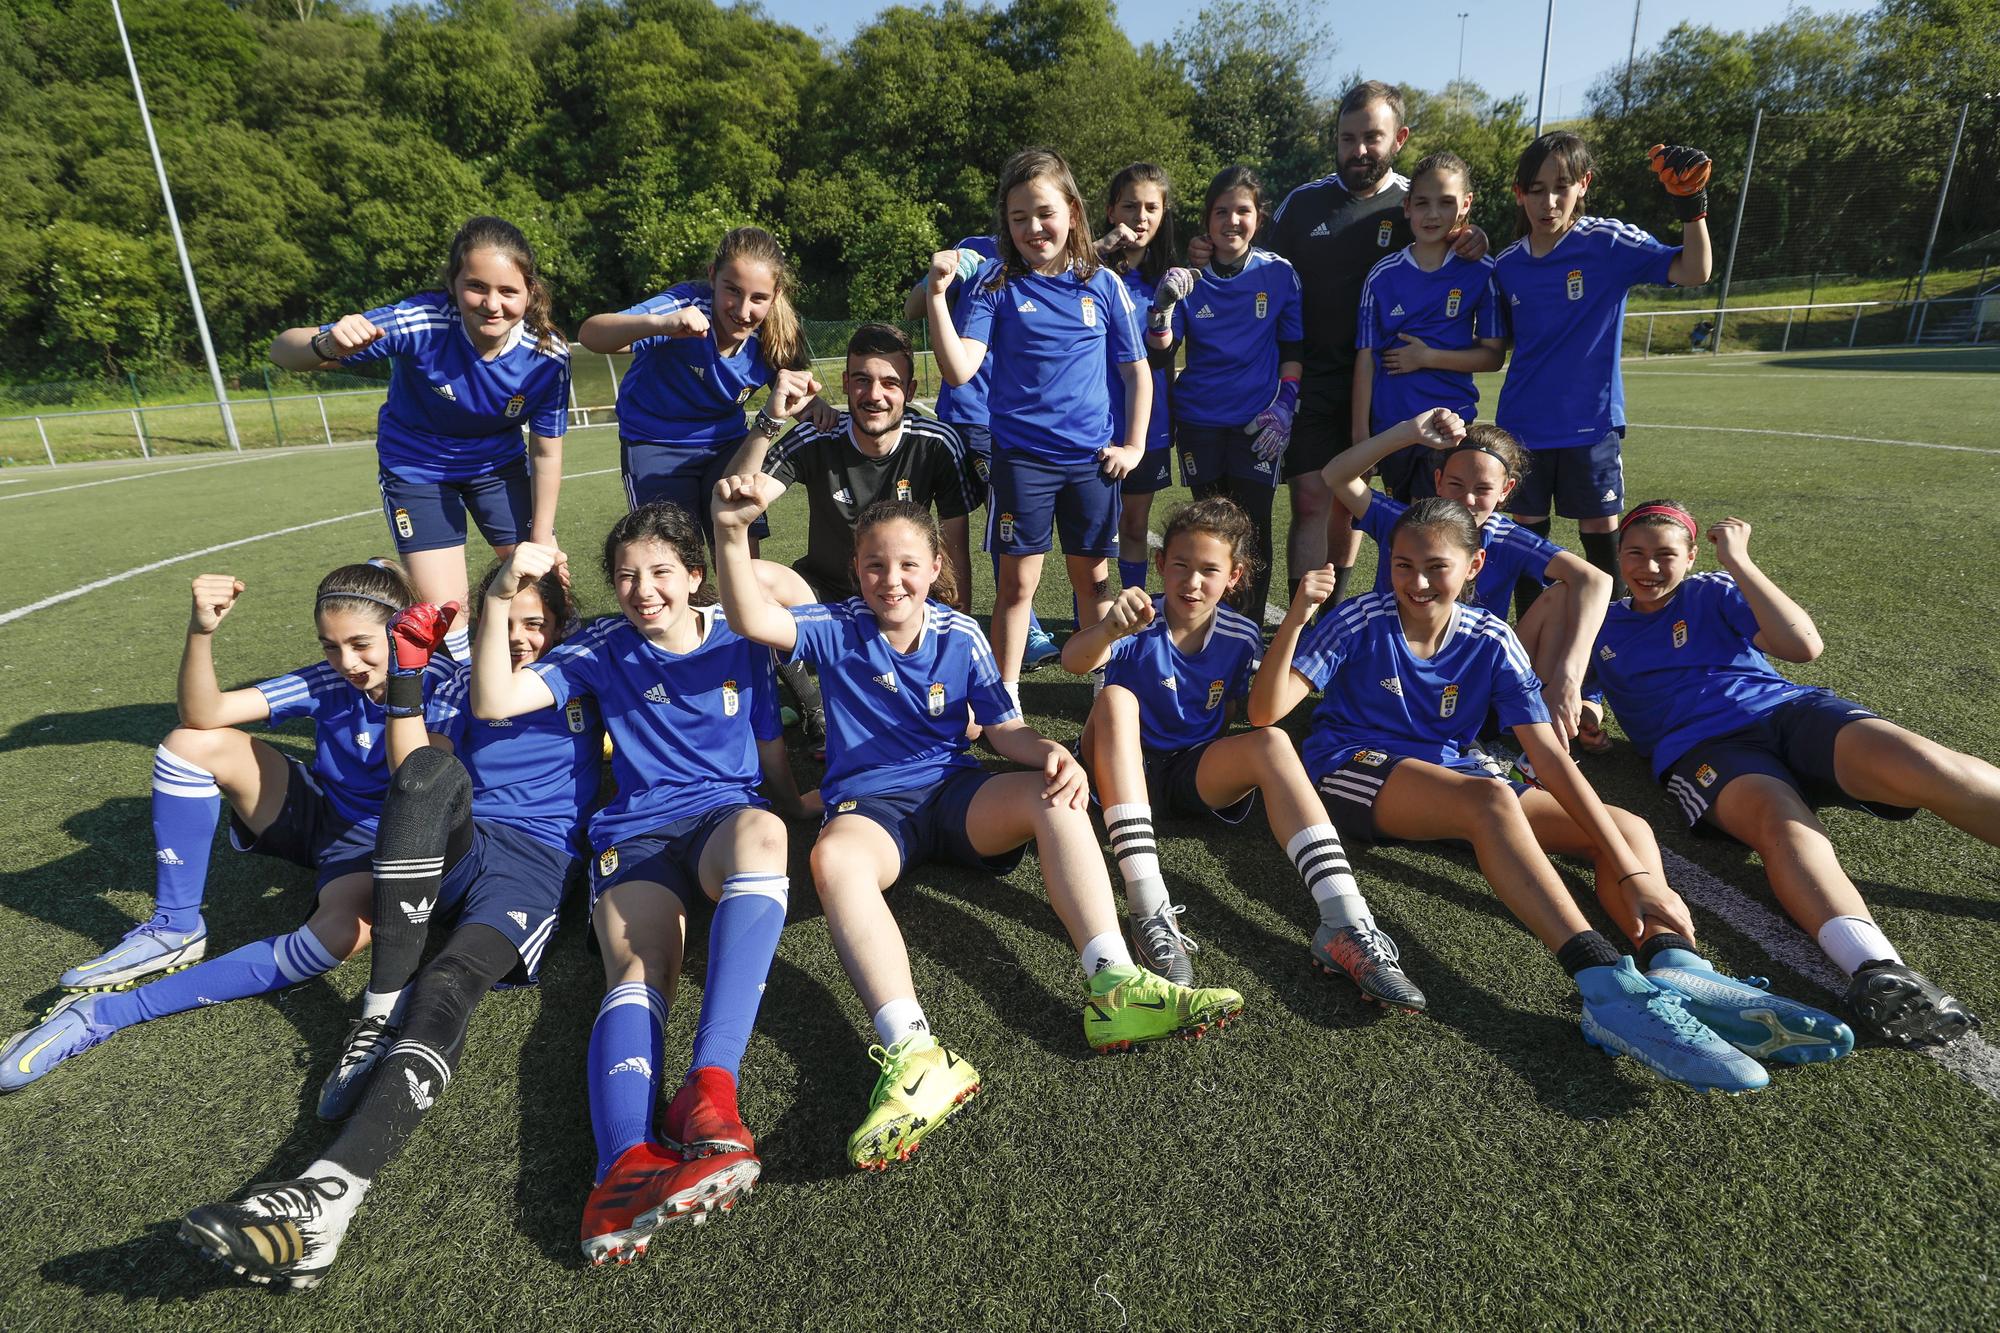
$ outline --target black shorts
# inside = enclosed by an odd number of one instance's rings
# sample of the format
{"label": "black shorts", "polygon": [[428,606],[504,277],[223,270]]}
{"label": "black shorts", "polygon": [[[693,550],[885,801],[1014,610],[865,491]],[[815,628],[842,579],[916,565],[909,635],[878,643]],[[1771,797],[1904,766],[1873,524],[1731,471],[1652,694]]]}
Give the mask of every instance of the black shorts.
{"label": "black shorts", "polygon": [[1735,778],[1749,774],[1769,775],[1795,790],[1809,806],[1863,810],[1886,819],[1907,820],[1917,812],[1914,808],[1859,801],[1842,790],[1835,775],[1834,752],[1838,733],[1852,722],[1877,717],[1872,711],[1821,688],[1777,706],[1743,728],[1698,742],[1669,765],[1660,778],[1691,828],[1713,820],[1712,805],[1717,795]]}
{"label": "black shorts", "polygon": [[[1413,756],[1393,754],[1380,750],[1360,749],[1314,781],[1330,819],[1344,844],[1402,845],[1404,841],[1381,833],[1375,821],[1374,806],[1384,782],[1397,765]],[[1526,783],[1505,779],[1472,758],[1462,758],[1444,766],[1454,771],[1506,782],[1519,797],[1529,789]]]}
{"label": "black shorts", "polygon": [[1279,477],[1288,482],[1305,474],[1318,472],[1338,454],[1352,444],[1352,404],[1346,401],[1331,402],[1302,400],[1294,420],[1290,441],[1281,461]]}
{"label": "black shorts", "polygon": [[1163,813],[1185,818],[1211,816],[1228,825],[1241,824],[1254,807],[1257,793],[1254,789],[1229,806],[1217,809],[1204,801],[1198,790],[1197,775],[1202,757],[1217,738],[1175,751],[1145,750],[1143,756],[1149,802],[1157,816]]}

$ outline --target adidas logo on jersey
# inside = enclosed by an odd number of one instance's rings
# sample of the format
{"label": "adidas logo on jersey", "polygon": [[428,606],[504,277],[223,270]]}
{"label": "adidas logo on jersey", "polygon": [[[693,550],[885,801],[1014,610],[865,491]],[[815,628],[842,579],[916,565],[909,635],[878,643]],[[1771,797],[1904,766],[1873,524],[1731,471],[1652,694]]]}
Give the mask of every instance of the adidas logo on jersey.
{"label": "adidas logo on jersey", "polygon": [[428,921],[434,907],[435,898],[423,898],[416,902],[401,901],[400,905],[411,923],[422,924]]}
{"label": "adidas logo on jersey", "polygon": [[180,866],[185,864],[182,858],[170,847],[163,847],[156,851],[156,861],[162,865],[175,866]]}
{"label": "adidas logo on jersey", "polygon": [[1039,310],[1031,300],[1023,300],[1017,307],[1018,313],[1033,313]]}
{"label": "adidas logo on jersey", "polygon": [[1199,319],[1211,319],[1215,317],[1213,310],[1209,305],[1205,304],[1196,313],[1194,318]]}
{"label": "adidas logo on jersey", "polygon": [[406,1068],[404,1074],[413,1105],[420,1111],[427,1110],[434,1104],[435,1096],[431,1091],[432,1085],[430,1081],[418,1079],[412,1071]]}
{"label": "adidas logo on jersey", "polygon": [[456,402],[456,398],[455,393],[449,384],[433,386],[435,393],[449,401]]}
{"label": "adidas logo on jersey", "polygon": [[1404,308],[1399,303],[1389,312],[1392,317],[1397,316],[1401,316],[1405,314]]}
{"label": "adidas logo on jersey", "polygon": [[1177,680],[1174,675],[1169,674],[1161,678],[1161,682],[1164,687],[1177,693]]}
{"label": "adidas logo on jersey", "polygon": [[649,1080],[654,1074],[649,1060],[642,1056],[632,1056],[620,1061],[608,1071],[608,1076],[614,1076],[623,1073],[638,1073]]}
{"label": "adidas logo on jersey", "polygon": [[489,727],[503,728],[512,726],[512,719],[499,718],[486,720]]}
{"label": "adidas logo on jersey", "polygon": [[664,689],[663,685],[655,684],[646,691],[644,697],[647,701],[659,704],[665,704],[670,702],[670,697]]}
{"label": "adidas logo on jersey", "polygon": [[525,912],[509,910],[506,914],[519,928],[526,929],[528,918]]}
{"label": "adidas logo on jersey", "polygon": [[877,674],[873,678],[876,683],[892,693],[897,691],[897,680],[893,672]]}
{"label": "adidas logo on jersey", "polygon": [[1379,681],[1380,686],[1399,697],[1403,697],[1403,689],[1399,678],[1392,676]]}
{"label": "adidas logo on jersey", "polygon": [[832,498],[841,505],[850,505],[854,502],[851,492],[843,486],[832,493]]}
{"label": "adidas logo on jersey", "polygon": [[355,736],[355,742],[358,748],[365,751],[371,749],[375,739],[374,735],[366,731],[356,731]]}
{"label": "adidas logo on jersey", "polygon": [[1331,235],[1327,222],[1321,222],[1309,233],[1309,237],[1322,237]]}

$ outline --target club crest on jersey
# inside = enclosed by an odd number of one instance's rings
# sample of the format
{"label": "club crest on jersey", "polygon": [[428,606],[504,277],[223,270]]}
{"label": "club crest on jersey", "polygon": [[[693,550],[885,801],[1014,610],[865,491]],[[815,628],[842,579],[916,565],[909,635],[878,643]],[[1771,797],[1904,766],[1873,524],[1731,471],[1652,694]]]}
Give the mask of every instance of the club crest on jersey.
{"label": "club crest on jersey", "polygon": [[1388,757],[1387,753],[1379,750],[1364,750],[1356,751],[1353,757],[1353,762],[1370,767],[1379,767],[1387,761]]}
{"label": "club crest on jersey", "polygon": [[1182,473],[1184,482],[1196,475],[1196,466],[1194,456],[1183,451],[1182,458]]}
{"label": "club crest on jersey", "polygon": [[1391,243],[1393,232],[1393,221],[1385,218],[1378,226],[1377,242],[1378,248],[1388,248]]}
{"label": "club crest on jersey", "polygon": [[1258,292],[1255,301],[1255,317],[1260,320],[1266,318],[1268,309],[1268,292]]}
{"label": "club crest on jersey", "polygon": [[858,807],[858,801],[854,800],[846,800],[839,803],[836,809],[836,813],[841,814],[852,812]]}
{"label": "club crest on jersey", "polygon": [[525,408],[525,395],[517,394],[508,400],[505,410],[505,415],[510,418],[518,417]]}
{"label": "club crest on jersey", "polygon": [[413,538],[413,526],[412,521],[406,509],[398,507],[393,512],[393,522],[397,535],[405,539]]}
{"label": "club crest on jersey", "polygon": [[1448,318],[1457,316],[1459,311],[1462,299],[1462,289],[1456,287],[1449,290],[1445,309],[1445,313]]}
{"label": "club crest on jersey", "polygon": [[598,859],[598,869],[600,876],[608,877],[617,871],[619,860],[617,849],[613,847],[605,850]]}
{"label": "club crest on jersey", "polygon": [[1581,269],[1571,269],[1567,275],[1567,298],[1572,301],[1582,300],[1584,294],[1583,273]]}
{"label": "club crest on jersey", "polygon": [[580,699],[572,698],[565,707],[565,718],[569,731],[574,734],[580,734],[584,732],[586,725],[585,713]]}
{"label": "club crest on jersey", "polygon": [[1002,513],[999,518],[998,531],[1000,538],[1004,541],[1013,541],[1015,524],[1014,517],[1011,513]]}
{"label": "club crest on jersey", "polygon": [[1439,714],[1440,718],[1448,718],[1454,715],[1457,706],[1459,694],[1459,687],[1456,683],[1445,686],[1441,697]]}
{"label": "club crest on jersey", "polygon": [[1080,308],[1083,325],[1087,327],[1094,327],[1096,322],[1095,299],[1088,295],[1081,297]]}
{"label": "club crest on jersey", "polygon": [[946,690],[941,682],[935,682],[929,687],[928,696],[928,710],[930,715],[934,717],[941,716],[946,706]]}
{"label": "club crest on jersey", "polygon": [[1222,679],[1212,680],[1209,686],[1206,707],[1210,710],[1216,709],[1222,701],[1225,689],[1225,683]]}
{"label": "club crest on jersey", "polygon": [[724,681],[721,688],[721,695],[724,715],[733,717],[738,713],[740,705],[740,697],[736,682],[732,679]]}
{"label": "club crest on jersey", "polygon": [[1696,772],[1696,781],[1704,788],[1711,787],[1716,781],[1719,776],[1713,767],[1704,763],[1699,766]]}
{"label": "club crest on jersey", "polygon": [[1679,620],[1672,626],[1672,640],[1674,648],[1678,649],[1684,647],[1688,639],[1688,628],[1686,620]]}
{"label": "club crest on jersey", "polygon": [[747,385],[741,389],[736,398],[736,403],[740,405],[748,400],[751,395],[754,391],[754,386]]}
{"label": "club crest on jersey", "polygon": [[906,478],[897,480],[895,488],[896,500],[903,502],[910,502],[913,498],[913,493],[910,481]]}

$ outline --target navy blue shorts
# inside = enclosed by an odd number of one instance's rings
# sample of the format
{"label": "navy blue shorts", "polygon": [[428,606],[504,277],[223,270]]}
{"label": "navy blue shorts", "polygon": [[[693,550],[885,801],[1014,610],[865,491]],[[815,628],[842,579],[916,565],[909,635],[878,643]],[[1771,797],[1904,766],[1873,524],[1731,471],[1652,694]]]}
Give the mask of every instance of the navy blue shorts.
{"label": "navy blue shorts", "polygon": [[404,901],[400,904],[414,922],[451,921],[453,925],[482,924],[499,932],[513,944],[522,962],[506,980],[530,984],[537,979],[539,964],[555,925],[564,889],[577,858],[508,825],[475,819],[470,849],[447,871],[433,904]]}
{"label": "navy blue shorts", "polygon": [[1276,488],[1278,481],[1278,465],[1258,459],[1252,449],[1253,437],[1240,429],[1181,423],[1176,427],[1176,440],[1180,455],[1182,484],[1194,489],[1227,479]]}
{"label": "navy blue shorts", "polygon": [[531,526],[532,498],[528,464],[524,456],[510,460],[486,475],[465,481],[415,482],[397,476],[385,467],[377,474],[385,514],[397,552],[403,554],[465,546],[468,534],[467,511],[488,543],[495,547],[511,546],[525,539]]}
{"label": "navy blue shorts", "polygon": [[[655,502],[673,503],[694,518],[705,537],[712,539],[712,502],[715,488],[737,452],[738,444],[726,444],[718,451],[632,441],[621,438],[620,466],[630,509]],[[768,515],[759,515],[750,528],[750,536],[760,540],[769,536]]]}
{"label": "navy blue shorts", "polygon": [[1294,419],[1292,432],[1286,451],[1280,460],[1279,473],[1281,479],[1288,482],[1304,474],[1318,472],[1337,455],[1352,444],[1352,406],[1348,401],[1309,403],[1303,398]]}
{"label": "navy blue shorts", "polygon": [[294,758],[286,757],[288,777],[285,798],[276,818],[260,833],[253,832],[233,808],[229,823],[230,841],[235,850],[276,857],[315,871],[315,893],[337,878],[357,872],[371,875],[377,826],[374,820],[359,824],[348,821],[332,804],[307,766]]}
{"label": "navy blue shorts", "polygon": [[825,821],[854,814],[871,820],[883,828],[897,846],[903,871],[927,861],[939,861],[1006,874],[1017,866],[1025,854],[1026,844],[990,857],[979,854],[967,836],[969,807],[982,786],[995,775],[981,768],[961,768],[934,785],[843,800],[826,812]]}
{"label": "navy blue shorts", "polygon": [[707,898],[699,879],[699,862],[708,840],[721,825],[742,810],[769,808],[760,803],[741,802],[727,805],[670,822],[641,835],[634,836],[600,852],[591,864],[590,903],[592,909],[604,893],[626,881],[636,880],[660,884],[679,897],[688,910]]}
{"label": "navy blue shorts", "polygon": [[1810,807],[1832,806],[1865,811],[1886,819],[1905,820],[1917,813],[1914,808],[1859,801],[1842,791],[1835,774],[1834,755],[1837,735],[1848,723],[1877,717],[1872,711],[1827,690],[1820,689],[1778,705],[1745,727],[1697,743],[1668,766],[1661,779],[1691,828],[1712,819],[1712,801],[1733,779],[1749,774],[1766,774],[1793,788]]}
{"label": "navy blue shorts", "polygon": [[990,426],[982,424],[948,423],[957,431],[966,449],[969,461],[974,469],[976,479],[982,491],[988,483],[991,459],[993,454],[993,445]]}
{"label": "navy blue shorts", "polygon": [[[1378,750],[1360,749],[1330,771],[1319,776],[1314,783],[1329,816],[1344,844],[1402,845],[1406,841],[1383,834],[1376,824],[1374,806],[1384,782],[1397,765],[1413,756],[1393,754]],[[1475,760],[1463,759],[1445,766],[1456,772],[1505,781],[1518,796],[1529,790],[1526,783],[1504,779]]]}
{"label": "navy blue shorts", "polygon": [[1435,474],[1439,455],[1424,445],[1412,445],[1396,451],[1377,464],[1375,471],[1388,495],[1405,504],[1436,495]]}
{"label": "navy blue shorts", "polygon": [[1152,494],[1172,486],[1172,449],[1163,447],[1149,450],[1135,469],[1119,482],[1123,494]]}
{"label": "navy blue shorts", "polygon": [[1242,823],[1254,806],[1257,793],[1254,789],[1232,804],[1220,809],[1210,806],[1199,794],[1197,776],[1202,757],[1209,746],[1216,742],[1212,740],[1174,751],[1143,750],[1143,760],[1149,802],[1156,814],[1164,813],[1183,818],[1194,818],[1210,815],[1232,826]]}
{"label": "navy blue shorts", "polygon": [[1068,464],[1053,463],[1016,450],[996,450],[990,472],[988,549],[1014,556],[1048,553],[1058,536],[1065,556],[1109,558],[1117,552],[1120,483],[1104,474],[1095,457]]}
{"label": "navy blue shorts", "polygon": [[1621,450],[1622,433],[1615,430],[1597,443],[1563,448],[1528,450],[1528,469],[1507,503],[1508,512],[1532,516],[1554,515],[1574,519],[1598,518],[1619,514],[1625,505]]}

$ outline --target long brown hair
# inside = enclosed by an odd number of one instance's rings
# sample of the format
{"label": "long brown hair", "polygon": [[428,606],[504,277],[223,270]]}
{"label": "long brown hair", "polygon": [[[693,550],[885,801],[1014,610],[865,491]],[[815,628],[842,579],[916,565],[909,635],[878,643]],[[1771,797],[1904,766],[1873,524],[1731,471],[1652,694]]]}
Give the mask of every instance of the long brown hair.
{"label": "long brown hair", "polygon": [[[1579,135],[1566,131],[1554,131],[1537,138],[1520,153],[1514,173],[1514,184],[1521,192],[1529,190],[1545,164],[1553,156],[1570,180],[1580,181],[1594,170],[1594,163],[1586,143]],[[1516,239],[1527,236],[1532,229],[1526,210],[1516,202]],[[1588,189],[1577,201],[1575,213],[1570,220],[1571,225],[1587,206]]]}
{"label": "long brown hair", "polygon": [[527,285],[528,303],[522,324],[537,335],[537,350],[547,354],[566,341],[553,321],[551,293],[541,276],[535,254],[524,233],[513,224],[497,216],[483,215],[468,219],[455,235],[441,276],[446,292],[456,301],[456,285],[471,251],[490,248],[504,255],[519,268]]}
{"label": "long brown hair", "polygon": [[1170,181],[1164,169],[1152,163],[1136,162],[1121,169],[1109,182],[1105,207],[1107,224],[1112,223],[1111,212],[1115,210],[1124,194],[1135,185],[1152,184],[1160,190],[1162,198],[1161,216],[1152,239],[1147,243],[1138,267],[1146,282],[1156,284],[1172,264],[1177,249],[1173,211],[1173,194]]}
{"label": "long brown hair", "polygon": [[986,287],[993,291],[1010,278],[1026,276],[1031,270],[1013,242],[1008,221],[1008,197],[1017,187],[1044,179],[1051,181],[1071,211],[1070,228],[1065,247],[1069,268],[1080,278],[1089,278],[1100,267],[1087,220],[1086,206],[1071,169],[1060,154],[1049,148],[1036,147],[1019,151],[1004,163],[996,192],[993,231],[1002,264]]}
{"label": "long brown hair", "polygon": [[415,603],[417,599],[414,588],[401,564],[385,557],[376,557],[366,562],[341,566],[331,571],[320,581],[315,594],[315,615],[328,612],[359,614],[385,625],[401,610]]}
{"label": "long brown hair", "polygon": [[854,543],[857,554],[865,535],[875,527],[896,521],[907,521],[923,535],[933,556],[939,560],[939,572],[930,589],[930,599],[949,605],[958,599],[955,579],[950,562],[944,558],[945,552],[940,526],[931,508],[908,501],[884,499],[870,504],[857,517],[854,529]]}
{"label": "long brown hair", "polygon": [[722,239],[709,268],[711,291],[714,277],[725,263],[735,261],[767,265],[773,276],[773,297],[758,332],[762,357],[769,370],[806,368],[805,344],[801,322],[789,295],[794,276],[779,243],[771,233],[754,225],[732,229]]}

